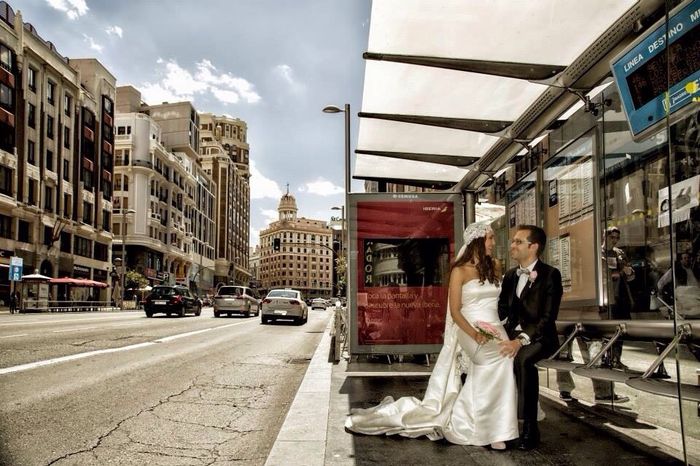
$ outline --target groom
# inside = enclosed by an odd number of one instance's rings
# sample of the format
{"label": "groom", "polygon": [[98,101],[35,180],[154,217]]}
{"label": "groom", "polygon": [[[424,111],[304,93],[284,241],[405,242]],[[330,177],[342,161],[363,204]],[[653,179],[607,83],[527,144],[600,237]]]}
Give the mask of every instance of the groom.
{"label": "groom", "polygon": [[536,363],[554,353],[558,347],[558,338],[555,324],[563,291],[560,271],[539,260],[546,244],[546,234],[541,228],[531,225],[520,225],[510,243],[510,255],[520,265],[508,271],[504,276],[498,303],[499,319],[508,319],[504,326],[511,340],[502,342],[501,355],[515,358],[514,367],[518,389],[519,417],[524,420],[523,428],[518,445],[520,450],[531,450],[539,444],[539,432],[537,421],[539,387]]}

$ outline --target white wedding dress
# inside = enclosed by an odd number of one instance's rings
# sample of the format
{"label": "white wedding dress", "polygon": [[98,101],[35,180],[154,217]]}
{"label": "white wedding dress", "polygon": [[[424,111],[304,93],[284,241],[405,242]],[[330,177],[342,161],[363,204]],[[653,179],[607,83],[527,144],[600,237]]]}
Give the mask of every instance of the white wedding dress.
{"label": "white wedding dress", "polygon": [[[474,340],[459,329],[452,319],[448,308],[446,320],[444,343],[430,378],[426,392],[422,401],[414,397],[406,397],[395,400],[389,395],[378,405],[372,408],[352,410],[345,423],[349,430],[367,435],[394,434],[414,438],[424,435],[433,440],[445,439],[454,444],[482,446],[518,438],[517,395],[512,359],[499,354],[499,345],[493,340],[479,347]],[[500,288],[488,282],[481,284],[475,279],[467,282],[462,286],[462,315],[473,325],[478,321],[488,322],[499,330],[503,338],[507,338],[506,333],[498,318],[497,304]],[[462,386],[458,358],[464,357],[465,352],[468,358],[466,383]]]}

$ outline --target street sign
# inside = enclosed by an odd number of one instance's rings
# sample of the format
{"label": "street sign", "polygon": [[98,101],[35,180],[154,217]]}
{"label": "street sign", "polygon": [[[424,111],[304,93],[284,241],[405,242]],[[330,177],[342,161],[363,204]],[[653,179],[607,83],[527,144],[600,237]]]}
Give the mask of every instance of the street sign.
{"label": "street sign", "polygon": [[10,266],[9,277],[10,281],[20,281],[23,274],[23,258],[15,256],[11,256],[10,259]]}

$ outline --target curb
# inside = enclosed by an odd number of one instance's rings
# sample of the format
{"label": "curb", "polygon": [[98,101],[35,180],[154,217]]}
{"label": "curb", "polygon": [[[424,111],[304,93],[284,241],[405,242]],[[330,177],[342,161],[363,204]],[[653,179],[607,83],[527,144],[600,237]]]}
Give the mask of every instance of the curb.
{"label": "curb", "polygon": [[331,318],[324,332],[320,342],[313,356],[272,448],[265,463],[266,466],[296,465],[313,466],[317,465],[322,466],[325,460],[331,382],[332,364],[328,359],[331,343],[330,331],[333,325],[333,318]]}

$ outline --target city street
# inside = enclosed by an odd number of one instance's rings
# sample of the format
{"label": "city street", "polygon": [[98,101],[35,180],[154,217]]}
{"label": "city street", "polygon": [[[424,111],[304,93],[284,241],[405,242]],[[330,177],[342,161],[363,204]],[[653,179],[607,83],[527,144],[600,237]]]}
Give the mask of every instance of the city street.
{"label": "city street", "polygon": [[169,318],[158,316],[149,319],[141,312],[0,315],[0,464],[16,465],[69,464],[227,464],[263,464],[332,312],[316,310],[309,313],[309,323],[301,326],[286,322],[261,326],[259,318],[213,318],[212,308],[205,308],[200,317]]}

